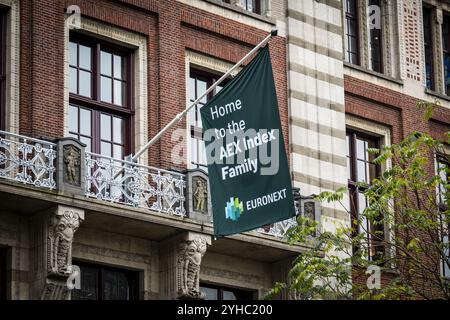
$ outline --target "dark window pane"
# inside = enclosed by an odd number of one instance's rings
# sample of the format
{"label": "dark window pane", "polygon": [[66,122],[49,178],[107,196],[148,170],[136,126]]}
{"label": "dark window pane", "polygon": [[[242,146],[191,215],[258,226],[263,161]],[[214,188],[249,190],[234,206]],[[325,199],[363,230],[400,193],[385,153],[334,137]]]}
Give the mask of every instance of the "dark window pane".
{"label": "dark window pane", "polygon": [[[197,94],[196,98],[200,97],[205,91],[206,93],[207,87],[207,82],[199,80],[197,82]],[[207,98],[206,96],[199,102],[205,103],[207,102]]]}
{"label": "dark window pane", "polygon": [[123,135],[123,120],[119,118],[115,117],[113,119],[113,136],[114,136],[113,140],[116,144],[117,143],[121,144],[123,140],[122,133]]}
{"label": "dark window pane", "polygon": [[84,266],[80,266],[81,278],[81,289],[73,289],[71,299],[74,300],[98,300],[98,271],[97,269]]}
{"label": "dark window pane", "polygon": [[79,48],[79,67],[87,70],[91,70],[91,48],[86,46],[80,45]]}
{"label": "dark window pane", "polygon": [[102,156],[110,157],[112,156],[111,151],[112,146],[111,143],[103,142],[101,142],[101,150],[100,152]]}
{"label": "dark window pane", "polygon": [[190,76],[189,83],[189,97],[193,102],[196,98],[196,94],[195,87],[196,79],[191,77]]}
{"label": "dark window pane", "polygon": [[72,67],[70,67],[69,70],[69,92],[77,94],[78,93],[77,88],[77,69]]}
{"label": "dark window pane", "polygon": [[79,94],[86,97],[91,97],[91,73],[89,72],[84,71],[80,70],[79,73]]}
{"label": "dark window pane", "polygon": [[101,74],[104,75],[108,76],[112,76],[111,70],[112,62],[112,55],[109,53],[103,51],[102,50],[100,59],[101,61]]}
{"label": "dark window pane", "polygon": [[92,139],[90,138],[85,137],[81,137],[80,140],[82,143],[86,144],[86,151],[88,152],[92,152],[92,148],[91,143]]}
{"label": "dark window pane", "polygon": [[73,42],[69,42],[69,64],[72,66],[77,66],[77,59],[78,61],[77,54],[77,44]]}
{"label": "dark window pane", "polygon": [[91,136],[91,111],[86,109],[80,109],[80,133],[84,135]]}
{"label": "dark window pane", "polygon": [[206,297],[205,300],[218,300],[218,290],[216,289],[205,287],[201,287],[201,291],[205,293]]}
{"label": "dark window pane", "polygon": [[120,56],[114,55],[114,77],[118,79],[123,79],[123,75],[122,71],[123,67],[122,66],[122,62],[123,58]]}
{"label": "dark window pane", "polygon": [[122,94],[124,90],[124,86],[122,81],[116,80],[114,80],[114,104],[121,106],[123,105]]}
{"label": "dark window pane", "polygon": [[111,103],[112,101],[112,80],[109,78],[102,76],[101,79],[101,99],[102,101]]}
{"label": "dark window pane", "polygon": [[71,106],[69,106],[69,131],[78,133],[78,108]]}
{"label": "dark window pane", "polygon": [[101,130],[101,139],[111,141],[111,116],[103,114],[101,114],[100,124]]}
{"label": "dark window pane", "polygon": [[123,154],[123,147],[119,145],[114,145],[113,150],[113,158],[118,159],[123,159],[124,155]]}
{"label": "dark window pane", "polygon": [[223,293],[223,300],[237,300],[237,298],[235,294],[233,292],[224,290]]}

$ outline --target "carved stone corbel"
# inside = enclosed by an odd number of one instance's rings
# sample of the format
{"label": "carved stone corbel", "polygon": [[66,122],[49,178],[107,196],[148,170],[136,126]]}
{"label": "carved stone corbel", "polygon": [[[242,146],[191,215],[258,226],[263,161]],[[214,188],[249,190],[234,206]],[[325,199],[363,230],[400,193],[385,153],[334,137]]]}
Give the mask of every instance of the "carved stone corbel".
{"label": "carved stone corbel", "polygon": [[207,249],[207,242],[205,238],[198,236],[191,240],[182,241],[179,248],[177,263],[177,299],[205,299],[205,294],[200,291],[199,281],[201,261]]}
{"label": "carved stone corbel", "polygon": [[62,206],[58,206],[56,210],[50,217],[48,222],[47,241],[46,249],[47,253],[47,276],[45,280],[45,286],[42,294],[41,299],[45,300],[50,299],[63,300],[69,298],[69,290],[67,287],[67,280],[72,273],[72,247],[74,236],[84,218],[84,211],[79,209]]}

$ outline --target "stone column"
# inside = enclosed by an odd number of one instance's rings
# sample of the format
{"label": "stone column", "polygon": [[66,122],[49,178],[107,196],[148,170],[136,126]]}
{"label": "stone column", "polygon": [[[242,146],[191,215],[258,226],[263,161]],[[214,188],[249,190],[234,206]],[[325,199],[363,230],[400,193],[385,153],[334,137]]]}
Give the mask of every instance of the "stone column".
{"label": "stone column", "polygon": [[58,205],[50,213],[41,213],[35,216],[32,222],[34,228],[32,235],[34,246],[32,250],[34,258],[33,263],[32,284],[31,295],[32,299],[53,300],[68,300],[70,297],[70,291],[67,286],[67,281],[72,274],[73,270],[72,265],[72,245],[75,233],[78,229],[80,224],[84,219],[84,210],[76,208]]}
{"label": "stone column", "polygon": [[203,257],[207,249],[207,246],[211,244],[211,236],[192,232],[185,232],[181,234],[163,242],[160,247],[160,282],[161,298],[167,299],[203,300],[206,296],[200,291],[199,284],[200,268]]}
{"label": "stone column", "polygon": [[434,35],[433,44],[434,42],[434,58],[433,56],[434,62],[434,71],[435,91],[445,95],[445,76],[443,60],[443,54],[442,31],[443,17],[443,13],[442,9],[437,8],[435,14],[435,21],[433,33]]}

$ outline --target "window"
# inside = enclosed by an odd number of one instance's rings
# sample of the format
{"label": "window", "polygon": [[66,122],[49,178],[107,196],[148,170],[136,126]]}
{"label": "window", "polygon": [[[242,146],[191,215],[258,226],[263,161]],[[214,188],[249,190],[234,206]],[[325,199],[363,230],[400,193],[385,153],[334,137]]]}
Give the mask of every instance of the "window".
{"label": "window", "polygon": [[81,277],[81,288],[72,290],[72,300],[138,300],[138,273],[132,271],[106,267],[97,265],[74,262],[74,265],[78,265],[80,267]]}
{"label": "window", "polygon": [[432,14],[430,8],[424,6],[423,11],[424,40],[425,60],[426,82],[426,87],[431,90],[435,90],[434,83],[434,74],[433,51],[433,34],[431,18]]}
{"label": "window", "polygon": [[121,159],[132,151],[131,129],[131,120],[134,113],[132,101],[132,54],[130,50],[100,41],[85,38],[72,33],[69,45],[69,89],[70,93],[69,118],[69,135],[79,140],[87,145],[87,151],[100,154],[104,156]]}
{"label": "window", "polygon": [[[214,91],[203,99],[189,112],[188,119],[188,127],[190,131],[190,168],[200,168],[207,171],[207,164],[202,132],[202,125],[200,112],[200,108],[204,105],[218,92],[224,87],[221,85],[216,87]],[[198,71],[191,71],[189,82],[189,94],[190,104],[198,98],[216,81],[218,80],[220,76],[216,76]]]}
{"label": "window", "polygon": [[253,300],[254,293],[253,291],[241,290],[236,289],[217,286],[206,284],[200,284],[200,290],[206,294],[205,300]]}
{"label": "window", "polygon": [[5,130],[6,126],[5,120],[6,116],[6,110],[5,112],[6,102],[6,55],[7,57],[6,50],[6,42],[7,34],[6,36],[7,26],[7,11],[0,7],[0,130]]}
{"label": "window", "polygon": [[7,249],[5,248],[1,248],[0,246],[0,300],[6,300],[7,292]]}
{"label": "window", "polygon": [[372,238],[375,231],[383,231],[383,226],[366,220],[360,221],[359,225],[355,225],[354,221],[361,220],[359,215],[363,212],[368,205],[367,200],[364,195],[365,187],[360,185],[361,181],[364,184],[369,185],[374,178],[380,173],[380,168],[373,163],[375,156],[367,151],[370,148],[379,148],[379,143],[378,139],[355,131],[348,130],[346,138],[347,142],[347,154],[348,182],[350,203],[350,207],[352,215],[352,221],[355,234],[365,234],[365,242],[362,244],[363,248],[355,248],[355,250],[362,249],[367,252],[368,259],[373,260],[379,254],[383,253],[383,248],[376,239]]}
{"label": "window", "polygon": [[[450,278],[450,247],[449,249],[450,241],[450,228],[449,224],[442,220],[442,241],[446,246],[444,254],[444,259],[442,259],[442,272],[444,277]],[[443,181],[450,181],[450,162],[448,156],[442,155],[437,155],[437,165],[438,173]],[[447,190],[443,184],[439,184],[438,197],[439,207],[442,212],[448,209],[448,197],[449,190]],[[443,213],[442,218],[445,217]]]}
{"label": "window", "polygon": [[222,2],[223,2],[236,5],[248,11],[259,14],[261,13],[261,0],[222,0]]}
{"label": "window", "polygon": [[443,58],[444,78],[445,94],[450,95],[450,16],[446,15],[445,14],[443,18],[442,31],[442,38]]}
{"label": "window", "polygon": [[359,44],[358,37],[359,39],[358,25],[358,21],[357,0],[345,0],[345,21],[346,25],[345,38],[345,42],[346,47],[345,54],[345,60],[350,63],[358,65],[359,63]]}
{"label": "window", "polygon": [[[381,73],[383,72],[382,57],[382,30],[380,24],[380,28],[374,27],[370,27],[370,37],[369,41],[370,47],[370,52],[371,66],[372,70]],[[380,9],[381,14],[381,0],[369,0],[369,6],[378,6]]]}

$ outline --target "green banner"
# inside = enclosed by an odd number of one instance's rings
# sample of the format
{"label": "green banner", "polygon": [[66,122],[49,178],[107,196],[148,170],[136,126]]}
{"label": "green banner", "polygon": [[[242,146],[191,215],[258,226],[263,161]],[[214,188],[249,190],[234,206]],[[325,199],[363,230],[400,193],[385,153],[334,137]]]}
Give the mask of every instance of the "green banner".
{"label": "green banner", "polygon": [[213,98],[201,110],[202,122],[211,191],[215,236],[221,236],[243,232],[293,217],[295,213],[291,183],[280,120],[279,112],[268,46],[265,46],[254,59]]}

